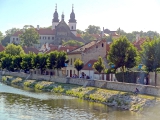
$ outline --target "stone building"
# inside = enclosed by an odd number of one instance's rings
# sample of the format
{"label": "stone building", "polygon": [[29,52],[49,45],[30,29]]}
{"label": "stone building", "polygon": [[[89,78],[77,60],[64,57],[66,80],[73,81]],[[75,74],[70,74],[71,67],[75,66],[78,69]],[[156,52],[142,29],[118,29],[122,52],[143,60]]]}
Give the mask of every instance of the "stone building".
{"label": "stone building", "polygon": [[[38,26],[37,24],[37,28],[34,29],[38,32],[39,36],[39,44],[37,44],[33,45],[37,48],[40,48],[43,44],[47,43],[51,44],[60,45],[62,44],[62,40],[66,41],[71,40],[76,40],[80,42],[84,42],[84,41],[81,37],[77,37],[76,34],[76,26],[77,22],[75,18],[75,15],[73,5],[72,6],[72,11],[70,15],[70,20],[69,18],[68,26],[64,19],[65,17],[63,13],[62,13],[61,17],[61,21],[59,20],[59,16],[57,10],[57,5],[56,5],[54,14],[53,15],[52,24],[51,28],[40,28],[39,24]],[[19,35],[23,33],[24,31],[25,30],[21,30],[12,35],[10,39],[10,43],[14,43],[19,44],[20,42],[20,40]]]}
{"label": "stone building", "polygon": [[72,77],[73,74],[78,74],[77,70],[74,67],[74,62],[77,58],[81,59],[84,63],[85,64],[89,61],[95,59],[93,60],[98,60],[98,58],[100,55],[103,59],[106,55],[106,41],[104,40],[94,40],[76,49],[71,51],[72,52],[68,52],[68,56],[69,62],[66,68],[66,72],[67,76]]}

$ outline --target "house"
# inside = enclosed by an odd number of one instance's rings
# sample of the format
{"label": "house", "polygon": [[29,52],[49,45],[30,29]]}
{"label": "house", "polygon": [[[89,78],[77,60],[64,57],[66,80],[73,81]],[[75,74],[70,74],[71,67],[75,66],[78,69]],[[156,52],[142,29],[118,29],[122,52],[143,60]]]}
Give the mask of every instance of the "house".
{"label": "house", "polygon": [[74,61],[78,58],[84,62],[85,65],[88,61],[95,59],[93,60],[98,60],[98,57],[101,56],[102,58],[106,56],[106,41],[104,40],[94,40],[90,42],[85,44],[85,45],[82,46],[67,53],[68,54],[69,62],[66,68],[66,70],[67,76],[72,77],[73,74],[77,74],[78,76],[78,73],[76,69],[74,67]]}
{"label": "house", "polygon": [[[51,28],[40,28],[39,24],[38,26],[37,24],[37,28],[34,29],[38,32],[39,36],[39,44],[35,44],[34,46],[39,49],[42,48],[40,47],[46,43],[51,44],[60,45],[62,44],[62,40],[66,41],[65,42],[69,40],[76,40],[80,42],[84,42],[84,41],[81,37],[77,37],[76,34],[76,26],[77,22],[75,18],[75,15],[74,10],[72,5],[72,11],[70,15],[70,18],[68,24],[65,22],[64,17],[65,17],[63,13],[62,13],[61,17],[61,21],[59,21],[59,16],[57,10],[57,6],[56,4],[54,15],[53,13],[52,26]],[[20,40],[19,35],[23,33],[26,30],[21,30],[12,35],[10,39],[10,43],[14,43],[19,44],[20,42]]]}

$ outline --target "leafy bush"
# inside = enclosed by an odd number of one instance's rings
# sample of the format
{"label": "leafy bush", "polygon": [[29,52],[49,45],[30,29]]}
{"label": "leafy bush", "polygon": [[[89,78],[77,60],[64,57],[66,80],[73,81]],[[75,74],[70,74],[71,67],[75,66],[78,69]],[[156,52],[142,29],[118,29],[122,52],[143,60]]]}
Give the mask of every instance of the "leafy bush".
{"label": "leafy bush", "polygon": [[6,76],[2,76],[2,80],[4,83],[7,79],[7,77]]}
{"label": "leafy bush", "polygon": [[40,90],[41,90],[45,87],[44,86],[38,83],[35,85],[35,89]]}
{"label": "leafy bush", "polygon": [[56,93],[60,93],[64,92],[64,88],[63,90],[62,86],[58,85],[60,86],[53,88],[53,91]]}
{"label": "leafy bush", "polygon": [[14,79],[14,81],[13,79],[11,83],[13,84],[20,83],[22,82],[22,78],[18,77]]}

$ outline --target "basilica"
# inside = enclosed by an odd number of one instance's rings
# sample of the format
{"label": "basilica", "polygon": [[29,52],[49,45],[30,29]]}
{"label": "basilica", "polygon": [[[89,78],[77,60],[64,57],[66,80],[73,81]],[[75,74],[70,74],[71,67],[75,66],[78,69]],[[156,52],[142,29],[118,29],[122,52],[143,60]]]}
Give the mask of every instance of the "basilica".
{"label": "basilica", "polygon": [[[53,15],[52,23],[52,27],[50,28],[40,28],[39,24],[38,26],[37,24],[37,28],[34,29],[39,33],[39,44],[37,44],[33,45],[37,48],[40,48],[43,44],[47,43],[57,45],[61,45],[62,43],[62,41],[76,40],[80,42],[84,42],[84,41],[81,37],[77,37],[76,34],[76,28],[77,20],[75,19],[75,15],[73,5],[72,6],[72,10],[70,16],[70,20],[69,18],[68,25],[65,21],[65,16],[63,12],[59,21],[59,15],[57,9],[57,4],[55,7],[55,11]],[[14,43],[19,44],[20,42],[20,40],[19,35],[23,33],[25,31],[21,30],[12,35],[10,39],[10,43]]]}

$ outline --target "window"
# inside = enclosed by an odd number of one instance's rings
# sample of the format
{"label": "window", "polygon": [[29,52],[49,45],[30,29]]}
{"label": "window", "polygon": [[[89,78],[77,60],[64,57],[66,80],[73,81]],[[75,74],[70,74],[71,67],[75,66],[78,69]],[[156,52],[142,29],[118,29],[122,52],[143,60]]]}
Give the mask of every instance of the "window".
{"label": "window", "polygon": [[95,47],[98,48],[98,45]]}
{"label": "window", "polygon": [[52,40],[54,40],[54,37],[52,37]]}
{"label": "window", "polygon": [[68,75],[68,69],[67,71],[67,77]]}
{"label": "window", "polygon": [[48,40],[50,40],[50,37],[48,37]]}
{"label": "window", "polygon": [[38,39],[41,39],[41,35],[40,38]]}
{"label": "window", "polygon": [[15,39],[18,40],[18,38]]}
{"label": "window", "polygon": [[102,42],[102,48],[104,46]]}
{"label": "window", "polygon": [[77,58],[74,58],[74,63],[76,59]]}
{"label": "window", "polygon": [[15,38],[12,39],[15,40]]}
{"label": "window", "polygon": [[73,25],[72,28],[73,30]]}

